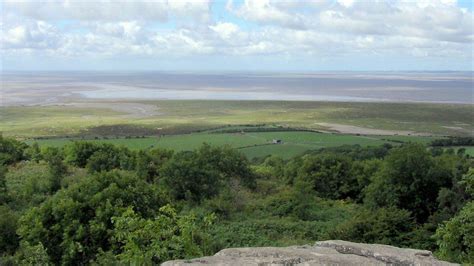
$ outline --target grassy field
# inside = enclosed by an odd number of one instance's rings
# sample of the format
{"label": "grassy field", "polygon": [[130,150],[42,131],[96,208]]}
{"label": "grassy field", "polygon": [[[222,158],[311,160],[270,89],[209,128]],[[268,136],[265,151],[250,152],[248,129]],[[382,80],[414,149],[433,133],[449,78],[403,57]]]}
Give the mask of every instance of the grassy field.
{"label": "grassy field", "polygon": [[[472,135],[474,131],[474,111],[472,105],[378,103],[308,102],[252,101],[143,101],[135,103],[141,107],[145,104],[156,106],[158,111],[151,115],[135,116],[125,113],[125,108],[110,108],[124,103],[122,102],[95,103],[84,108],[69,105],[43,106],[0,107],[0,130],[5,135],[27,140],[36,137],[60,137],[58,138],[38,140],[41,145],[61,146],[73,139],[100,137],[98,141],[122,145],[135,149],[158,147],[179,150],[188,150],[196,148],[205,142],[215,145],[229,145],[240,150],[250,158],[276,154],[286,159],[309,150],[350,144],[358,144],[362,146],[378,145],[388,142],[393,144],[414,141],[426,144],[442,135]],[[293,128],[326,131],[333,130],[318,123],[327,123],[393,131],[392,136],[371,136],[306,132],[302,131],[262,132],[251,132],[261,128],[275,130]],[[406,131],[426,133],[437,137],[424,137],[393,135],[398,131]],[[273,139],[281,139],[284,144],[276,145],[270,144]],[[473,153],[472,147],[468,147],[467,153]],[[126,102],[128,107],[132,106],[132,102]],[[148,136],[143,138],[135,138],[138,136]]]}
{"label": "grassy field", "polygon": [[[40,136],[91,135],[113,136],[116,132],[116,127],[126,125],[132,135],[137,132],[154,132],[158,130],[165,134],[179,134],[228,125],[261,124],[286,126],[322,130],[329,130],[317,123],[333,123],[363,127],[371,129],[398,130],[421,132],[437,135],[472,135],[474,131],[474,110],[472,105],[379,103],[310,102],[247,101],[151,101],[147,102],[141,101],[136,104],[146,104],[158,107],[159,114],[147,115],[132,118],[129,114],[108,108],[112,103],[95,103],[94,107],[82,108],[64,105],[46,106],[0,107],[0,130],[4,135],[25,138]],[[120,105],[122,102],[113,102],[112,104]],[[126,129],[123,134],[127,134]]]}
{"label": "grassy field", "polygon": [[[397,144],[399,142],[391,142],[390,139],[401,140],[399,137],[375,136],[363,136],[323,133],[295,131],[286,131],[284,132],[265,132],[239,133],[199,133],[179,135],[173,135],[161,137],[152,137],[125,139],[126,138],[91,140],[103,143],[111,143],[128,147],[132,149],[143,149],[156,147],[172,149],[178,151],[195,149],[204,143],[208,143],[214,145],[228,145],[238,149],[250,158],[261,157],[273,154],[286,159],[303,153],[309,150],[317,149],[327,147],[358,144],[362,146],[375,146],[387,143]],[[62,146],[72,141],[71,139],[46,139],[37,141],[40,146]],[[401,138],[406,142],[410,141],[415,142],[426,143],[435,138],[431,137],[421,137],[412,136]],[[281,144],[271,144],[273,139],[279,139],[284,142]]]}

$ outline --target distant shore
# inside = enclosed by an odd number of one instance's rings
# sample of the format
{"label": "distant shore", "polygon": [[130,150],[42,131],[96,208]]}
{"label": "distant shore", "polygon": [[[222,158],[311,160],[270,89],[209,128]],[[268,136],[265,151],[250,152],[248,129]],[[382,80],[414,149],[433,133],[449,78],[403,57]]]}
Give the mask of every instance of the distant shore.
{"label": "distant shore", "polygon": [[474,104],[474,80],[471,72],[377,72],[371,73],[367,72],[301,73],[222,74],[165,73],[159,72],[38,72],[2,72],[2,96],[0,106],[43,105],[93,101],[116,100],[259,100],[280,101],[367,102],[422,103]]}

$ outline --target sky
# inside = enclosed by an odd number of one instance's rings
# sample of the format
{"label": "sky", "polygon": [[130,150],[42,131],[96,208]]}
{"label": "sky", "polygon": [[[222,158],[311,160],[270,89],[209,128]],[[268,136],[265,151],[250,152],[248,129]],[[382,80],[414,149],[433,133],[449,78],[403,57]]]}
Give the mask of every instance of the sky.
{"label": "sky", "polygon": [[0,44],[1,70],[30,70],[51,71],[72,70],[141,71],[155,70],[164,71],[291,71],[300,72],[323,71],[473,71],[474,35],[473,0],[306,0],[302,1],[248,0],[209,1],[191,0],[160,1],[124,0],[119,1],[107,0],[1,0]]}

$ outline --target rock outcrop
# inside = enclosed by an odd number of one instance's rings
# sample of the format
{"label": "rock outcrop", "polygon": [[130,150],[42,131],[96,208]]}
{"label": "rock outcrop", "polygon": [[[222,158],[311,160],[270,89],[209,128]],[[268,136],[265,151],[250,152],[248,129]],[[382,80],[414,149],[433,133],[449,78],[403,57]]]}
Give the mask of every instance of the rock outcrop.
{"label": "rock outcrop", "polygon": [[421,265],[457,265],[451,263],[435,259],[430,251],[422,250],[399,248],[387,245],[354,243],[345,241],[335,240],[316,242],[314,246],[307,245],[303,246],[281,247],[231,248],[222,250],[212,256],[186,260],[177,260],[165,262],[163,266],[180,266],[184,265],[188,266],[199,265],[254,265],[258,266],[271,265],[283,265],[287,266],[294,265]]}

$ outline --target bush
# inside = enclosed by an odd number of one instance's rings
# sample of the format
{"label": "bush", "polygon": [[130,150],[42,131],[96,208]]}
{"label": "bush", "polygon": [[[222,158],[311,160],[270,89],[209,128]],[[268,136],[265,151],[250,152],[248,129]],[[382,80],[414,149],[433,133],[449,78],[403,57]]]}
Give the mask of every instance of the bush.
{"label": "bush", "polygon": [[6,191],[6,196],[9,206],[16,211],[22,211],[34,206],[37,206],[49,197],[51,193],[52,184],[47,164],[43,162],[39,163],[31,162],[22,162],[17,164],[15,168],[7,172],[5,177]]}
{"label": "bush", "polygon": [[32,246],[42,244],[54,264],[84,264],[94,259],[99,250],[107,251],[117,249],[113,236],[113,226],[111,222],[112,217],[121,215],[128,207],[133,206],[138,214],[145,218],[152,217],[159,207],[164,204],[162,198],[151,185],[133,175],[115,171],[98,175],[89,176],[80,182],[58,192],[39,206],[29,210],[21,217],[18,232],[22,239]]}
{"label": "bush", "polygon": [[121,263],[146,265],[157,264],[168,260],[197,257],[209,254],[209,238],[208,229],[214,218],[212,215],[199,219],[193,215],[179,216],[171,206],[167,205],[159,209],[159,214],[153,219],[143,219],[130,208],[120,216],[111,218],[113,219],[115,239],[122,245],[122,251],[117,257]]}
{"label": "bush", "polygon": [[444,224],[440,225],[436,232],[435,237],[439,246],[438,256],[442,259],[448,260],[454,262],[469,264],[474,264],[474,202],[470,201],[460,212],[460,213]]}
{"label": "bush", "polygon": [[158,149],[154,149],[147,151],[139,151],[136,155],[136,164],[135,168],[137,173],[141,178],[145,179],[150,182],[159,177],[161,169],[166,162],[172,157],[174,153],[172,150]]}
{"label": "bush", "polygon": [[212,241],[212,249],[214,253],[224,248],[239,247],[277,246],[285,246],[305,244],[309,244],[322,237],[324,229],[318,222],[304,221],[295,220],[287,217],[278,219],[274,218],[263,218],[253,219],[246,217],[247,218],[231,221],[220,221],[211,229]]}
{"label": "bush", "polygon": [[67,173],[68,170],[66,165],[63,162],[63,158],[61,152],[56,148],[49,148],[42,157],[47,161],[48,165],[49,172],[50,190],[52,194],[61,188],[61,182],[63,178]]}
{"label": "bush", "polygon": [[160,181],[170,193],[173,198],[177,200],[189,200],[196,203],[200,202],[204,199],[208,199],[218,194],[220,189],[226,185],[230,184],[232,180],[237,180],[243,185],[250,188],[254,188],[256,184],[255,177],[250,168],[246,159],[243,155],[232,149],[227,147],[212,147],[205,144],[195,151],[186,151],[177,153],[161,167]]}
{"label": "bush", "polygon": [[177,200],[189,200],[195,202],[199,202],[206,198],[210,198],[218,194],[219,189],[222,185],[219,174],[219,172],[208,165],[201,162],[198,155],[193,152],[179,152],[169,161],[163,166],[161,181],[172,197]]}
{"label": "bush", "polygon": [[92,172],[108,171],[113,169],[132,170],[135,168],[135,155],[128,149],[124,147],[118,147],[111,144],[104,144],[106,143],[99,144],[90,142],[78,141],[65,146],[64,150],[66,162],[75,166],[82,167],[86,167]]}
{"label": "bush", "polygon": [[13,212],[8,206],[4,205],[0,205],[0,214],[1,212],[0,221],[0,256],[8,255],[9,254],[13,254],[17,248],[19,243],[19,239],[16,233],[17,225],[18,215]]}
{"label": "bush", "polygon": [[451,138],[439,139],[434,140],[431,142],[431,146],[473,146],[474,144],[474,137],[449,137]]}
{"label": "bush", "polygon": [[69,144],[64,147],[65,159],[70,165],[81,167],[85,167],[89,158],[97,151],[99,150],[99,145],[91,142],[81,141],[76,141],[70,144]]}
{"label": "bush", "polygon": [[410,237],[410,233],[415,226],[415,224],[408,211],[392,207],[373,210],[364,209],[348,220],[338,226],[333,230],[328,233],[328,239],[339,239],[356,242],[384,244],[398,246],[406,246],[407,241]]}
{"label": "bush", "polygon": [[203,144],[196,152],[199,160],[202,164],[219,172],[222,180],[236,179],[240,181],[241,184],[249,188],[255,188],[256,184],[255,177],[249,166],[249,163],[246,157],[238,151],[227,146],[219,147],[213,147],[207,144]]}
{"label": "bush", "polygon": [[317,195],[322,198],[335,199],[357,198],[358,194],[357,187],[358,187],[357,180],[351,173],[351,160],[344,156],[333,154],[323,154],[315,156],[308,156],[304,157],[301,169],[298,172],[298,178],[302,180],[310,182]]}
{"label": "bush", "polygon": [[440,189],[444,187],[451,188],[453,183],[457,182],[458,177],[467,169],[463,169],[462,164],[457,156],[445,155],[433,158],[423,145],[419,144],[409,144],[392,150],[385,159],[382,166],[379,170],[373,177],[370,184],[365,190],[365,197],[364,202],[369,206],[373,208],[386,207],[395,207],[405,209],[411,212],[418,223],[426,222],[429,216],[436,211],[438,207],[437,200]]}
{"label": "bush", "polygon": [[9,165],[15,163],[24,159],[24,152],[27,147],[28,147],[25,143],[17,141],[13,139],[7,138],[3,138],[3,137],[0,133],[0,165]]}

